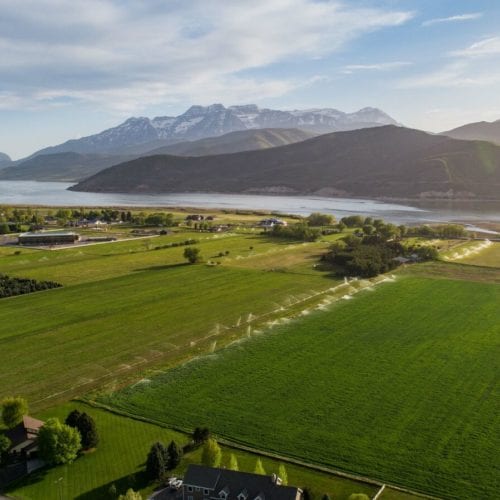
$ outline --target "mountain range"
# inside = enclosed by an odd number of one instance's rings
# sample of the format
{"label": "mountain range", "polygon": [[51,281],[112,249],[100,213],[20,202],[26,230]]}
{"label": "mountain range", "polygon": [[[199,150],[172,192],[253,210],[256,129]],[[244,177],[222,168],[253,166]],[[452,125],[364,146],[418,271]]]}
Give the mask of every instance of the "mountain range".
{"label": "mountain range", "polygon": [[442,133],[440,134],[458,139],[471,140],[481,140],[493,142],[500,145],[500,120],[489,122],[484,121],[467,124],[457,128]]}
{"label": "mountain range", "polygon": [[321,135],[304,141],[269,149],[228,154],[196,157],[183,157],[168,155],[157,155],[136,159],[104,170],[71,188],[76,191],[136,193],[191,192],[263,193],[386,198],[413,199],[421,198],[486,199],[500,199],[500,147],[488,142],[456,140],[446,136],[428,134],[421,131],[390,125]]}
{"label": "mountain range", "polygon": [[[110,166],[137,158],[139,154],[133,155],[117,155],[89,154],[70,152],[54,153],[37,155],[0,170],[0,180],[27,180],[76,182],[84,179]],[[168,154],[182,156],[195,156],[230,153],[243,151],[269,148],[289,144],[307,139],[315,134],[297,129],[252,129],[241,131],[233,132],[220,136],[178,143],[145,153],[145,155],[160,154]]]}
{"label": "mountain range", "polygon": [[347,113],[334,109],[319,109],[284,111],[261,108],[253,104],[247,105],[224,107],[221,103],[208,106],[192,106],[184,113],[178,116],[164,116],[151,119],[144,117],[132,117],[116,127],[108,129],[100,133],[83,138],[70,140],[62,144],[42,149],[31,155],[52,154],[63,152],[73,152],[83,154],[101,154],[140,155],[157,148],[176,143],[223,135],[232,132],[251,129],[274,128],[297,128],[317,134],[391,124],[396,124],[395,120],[381,110],[374,108],[365,108],[353,113]]}

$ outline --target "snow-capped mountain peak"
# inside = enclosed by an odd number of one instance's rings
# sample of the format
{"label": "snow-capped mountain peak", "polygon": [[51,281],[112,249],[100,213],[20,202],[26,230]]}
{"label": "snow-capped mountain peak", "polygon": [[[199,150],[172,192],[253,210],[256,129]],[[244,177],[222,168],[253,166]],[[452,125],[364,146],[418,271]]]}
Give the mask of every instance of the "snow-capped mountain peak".
{"label": "snow-capped mountain peak", "polygon": [[145,117],[131,117],[121,124],[97,134],[76,140],[72,140],[60,145],[42,150],[34,154],[42,154],[72,151],[79,153],[122,153],[125,148],[129,151],[135,147],[155,142],[162,141],[168,144],[216,136],[240,130],[262,128],[300,128],[317,134],[392,124],[398,123],[384,112],[376,108],[367,107],[353,113],[347,113],[331,108],[327,108],[285,111],[261,108],[254,104],[238,105],[226,107],[218,102],[208,106],[194,105],[178,116],[158,116],[152,119]]}

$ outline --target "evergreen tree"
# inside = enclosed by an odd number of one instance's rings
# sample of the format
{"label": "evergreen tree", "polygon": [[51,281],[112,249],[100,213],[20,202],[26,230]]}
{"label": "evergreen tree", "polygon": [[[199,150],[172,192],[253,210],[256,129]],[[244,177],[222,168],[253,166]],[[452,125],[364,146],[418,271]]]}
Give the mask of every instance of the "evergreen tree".
{"label": "evergreen tree", "polygon": [[153,444],[148,454],[146,462],[146,472],[148,476],[151,480],[156,480],[160,479],[163,475],[166,469],[166,452],[165,448],[162,443],[158,442]]}
{"label": "evergreen tree", "polygon": [[331,498],[329,494],[325,493],[322,498],[322,500],[331,500]]}
{"label": "evergreen tree", "polygon": [[212,467],[219,467],[221,463],[222,452],[220,447],[215,439],[209,438],[205,443],[203,448],[202,455],[202,463],[207,466]]}
{"label": "evergreen tree", "polygon": [[75,409],[69,413],[65,420],[65,424],[70,426],[71,427],[76,428],[77,426],[78,419],[80,418],[81,414],[80,410]]}
{"label": "evergreen tree", "polygon": [[238,462],[236,456],[232,453],[231,452],[230,459],[228,468],[229,470],[238,471],[239,469]]}
{"label": "evergreen tree", "polygon": [[181,448],[177,444],[173,439],[167,449],[167,469],[170,470],[175,469],[179,464],[181,460],[182,452]]}
{"label": "evergreen tree", "polygon": [[258,458],[256,462],[255,468],[254,471],[255,474],[264,475],[266,475],[266,472],[263,466],[262,462],[260,458]]}
{"label": "evergreen tree", "polygon": [[192,435],[194,443],[198,445],[203,443],[209,439],[210,437],[210,432],[208,428],[206,427],[196,427]]}
{"label": "evergreen tree", "polygon": [[279,465],[278,473],[278,477],[281,479],[282,485],[288,485],[288,477],[286,469],[283,463]]}
{"label": "evergreen tree", "polygon": [[81,436],[81,440],[82,448],[85,450],[96,447],[99,440],[97,429],[94,419],[86,413],[82,413],[75,409],[66,417],[65,424],[77,429]]}
{"label": "evergreen tree", "polygon": [[77,421],[77,427],[82,437],[82,448],[85,449],[96,448],[99,441],[99,438],[95,422],[93,418],[84,412],[80,416]]}

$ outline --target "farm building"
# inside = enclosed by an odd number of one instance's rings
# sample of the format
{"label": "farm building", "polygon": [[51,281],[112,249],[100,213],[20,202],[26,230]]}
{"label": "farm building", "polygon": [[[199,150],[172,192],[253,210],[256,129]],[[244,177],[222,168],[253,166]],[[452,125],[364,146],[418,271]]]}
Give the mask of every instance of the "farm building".
{"label": "farm building", "polygon": [[12,455],[17,455],[28,458],[36,454],[38,449],[37,444],[38,431],[44,424],[44,422],[28,416],[24,416],[22,421],[16,426],[10,429],[5,432],[6,437],[11,441],[11,446],[8,452]]}
{"label": "farm building", "polygon": [[270,500],[303,500],[303,493],[299,488],[281,485],[281,480],[275,475],[269,476],[210,467],[190,464],[186,472],[182,486],[183,500]]}
{"label": "farm building", "polygon": [[23,245],[47,245],[70,244],[74,243],[80,239],[80,237],[77,233],[71,232],[28,232],[22,233],[18,236],[18,244]]}

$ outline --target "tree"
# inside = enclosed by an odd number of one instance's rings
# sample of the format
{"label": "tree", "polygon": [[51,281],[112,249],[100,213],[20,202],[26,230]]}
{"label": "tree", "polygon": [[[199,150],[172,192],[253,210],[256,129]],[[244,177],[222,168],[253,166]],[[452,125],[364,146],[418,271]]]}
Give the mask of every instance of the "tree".
{"label": "tree", "polygon": [[81,446],[81,437],[77,429],[62,423],[56,418],[51,418],[40,428],[38,436],[38,442],[39,452],[42,459],[51,464],[62,464],[71,462],[76,458]]}
{"label": "tree", "polygon": [[201,459],[203,464],[210,467],[219,467],[221,462],[222,456],[222,452],[220,447],[215,439],[209,438],[205,443],[203,447],[202,455]]}
{"label": "tree", "polygon": [[2,434],[0,434],[0,464],[2,464],[5,460],[8,451],[11,445],[11,443],[10,439],[6,436]]}
{"label": "tree", "polygon": [[184,251],[183,255],[185,259],[187,259],[190,264],[192,264],[197,263],[201,261],[200,249],[196,247],[186,247]]}
{"label": "tree", "polygon": [[78,419],[80,418],[81,414],[80,410],[75,409],[69,413],[65,420],[65,424],[70,426],[71,427],[76,428],[77,426]]}
{"label": "tree", "polygon": [[230,470],[237,471],[239,470],[238,462],[236,456],[232,453],[231,452],[228,469]]}
{"label": "tree", "polygon": [[84,412],[81,415],[77,422],[77,428],[81,435],[82,441],[82,445],[83,449],[87,449],[96,448],[99,441],[99,438],[96,425],[94,420],[91,416]]}
{"label": "tree", "polygon": [[152,445],[147,457],[146,464],[146,472],[148,476],[151,480],[157,480],[161,479],[165,472],[166,468],[166,462],[167,452],[165,448],[162,443],[157,442]]}
{"label": "tree", "polygon": [[65,424],[77,429],[81,436],[82,449],[86,450],[97,447],[99,438],[96,425],[94,419],[86,413],[82,413],[75,409],[66,417]]}
{"label": "tree", "polygon": [[280,478],[283,485],[288,485],[288,477],[286,469],[284,464],[280,464],[279,466],[278,473],[279,478]]}
{"label": "tree", "polygon": [[179,464],[181,460],[182,454],[182,450],[173,439],[167,449],[167,469],[170,470],[175,469]]}
{"label": "tree", "polygon": [[309,226],[325,226],[333,224],[335,222],[335,218],[332,215],[315,212],[309,215],[306,219]]}
{"label": "tree", "polygon": [[131,488],[129,488],[125,494],[118,497],[119,500],[142,500],[142,495],[138,492],[135,491]]}
{"label": "tree", "polygon": [[28,406],[27,402],[24,398],[18,397],[7,397],[2,400],[1,404],[1,408],[2,420],[6,427],[12,428],[22,421],[23,417],[28,413]]}
{"label": "tree", "polygon": [[331,498],[329,494],[325,493],[322,498],[322,500],[331,500]]}
{"label": "tree", "polygon": [[196,427],[192,435],[193,440],[196,445],[200,445],[206,441],[210,438],[210,430],[206,427]]}
{"label": "tree", "polygon": [[263,466],[262,462],[260,458],[258,458],[256,462],[255,468],[254,471],[255,474],[264,475],[266,475],[266,472]]}

